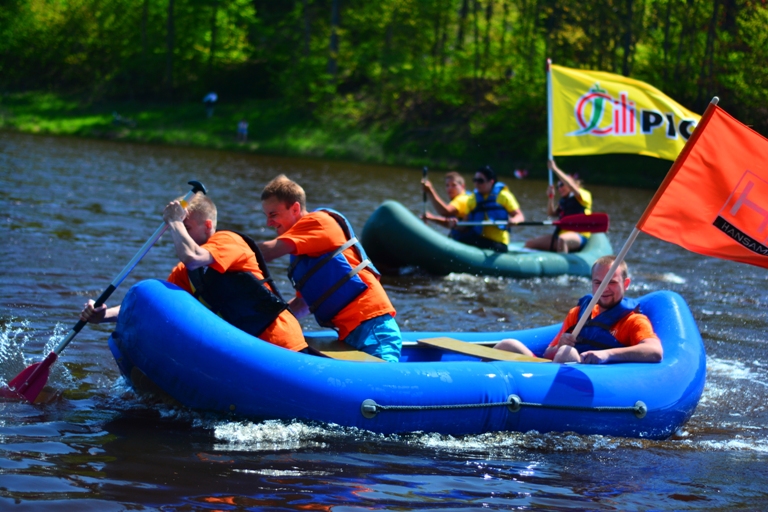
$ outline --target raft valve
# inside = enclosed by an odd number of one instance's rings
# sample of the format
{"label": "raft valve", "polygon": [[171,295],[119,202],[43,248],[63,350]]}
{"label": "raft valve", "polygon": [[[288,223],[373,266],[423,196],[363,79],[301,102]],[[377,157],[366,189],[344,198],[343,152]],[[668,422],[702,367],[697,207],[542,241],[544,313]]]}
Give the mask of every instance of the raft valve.
{"label": "raft valve", "polygon": [[362,402],[361,407],[361,412],[364,417],[368,419],[374,418],[378,414],[379,410],[378,404],[373,400],[371,399],[367,399]]}

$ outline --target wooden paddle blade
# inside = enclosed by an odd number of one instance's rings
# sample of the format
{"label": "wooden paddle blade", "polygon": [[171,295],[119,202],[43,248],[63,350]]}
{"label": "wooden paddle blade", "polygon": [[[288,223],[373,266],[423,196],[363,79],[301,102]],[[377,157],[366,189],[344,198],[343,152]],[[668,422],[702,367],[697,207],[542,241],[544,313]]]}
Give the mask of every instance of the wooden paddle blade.
{"label": "wooden paddle blade", "polygon": [[0,391],[0,395],[6,398],[23,398],[33,404],[47,382],[49,375],[51,366],[57,358],[57,354],[51,351],[48,356],[41,362],[29,366],[13,379],[9,382],[8,386]]}
{"label": "wooden paddle blade", "polygon": [[595,213],[591,214],[579,214],[566,216],[552,223],[563,230],[582,232],[606,232],[609,227],[609,216],[605,213]]}

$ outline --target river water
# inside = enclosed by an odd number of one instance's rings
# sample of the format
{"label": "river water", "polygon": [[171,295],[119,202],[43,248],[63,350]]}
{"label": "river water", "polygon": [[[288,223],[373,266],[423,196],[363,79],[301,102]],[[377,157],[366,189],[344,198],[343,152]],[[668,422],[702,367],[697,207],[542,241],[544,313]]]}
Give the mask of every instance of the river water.
{"label": "river water", "polygon": [[[108,326],[86,326],[56,362],[49,382],[58,392],[47,404],[0,403],[0,510],[509,510],[759,510],[768,508],[768,334],[768,274],[764,269],[699,256],[642,234],[628,255],[634,295],[669,288],[688,300],[707,348],[708,381],[701,402],[689,423],[668,441],[655,441],[545,433],[498,433],[458,438],[427,434],[385,436],[320,423],[235,421],[155,404],[135,395],[122,379],[107,347]],[[325,205],[344,211],[359,231],[370,214],[384,199],[397,199],[415,212],[421,211],[420,170],[348,163],[280,158],[213,151],[0,133],[0,253],[6,268],[0,275],[0,381],[8,381],[29,364],[40,361],[73,325],[84,301],[97,297],[160,224],[163,205],[188,190],[187,180],[202,180],[219,207],[220,226],[248,232],[258,240],[273,237],[260,211],[259,194],[266,181],[283,172],[306,188],[310,208]],[[589,286],[587,279],[572,277],[519,280],[458,275],[432,277],[415,270],[383,279],[404,330],[499,331],[557,323]],[[590,186],[597,210],[611,214],[610,238],[618,252],[652,195],[652,191]],[[162,238],[108,302],[116,305],[132,284],[149,277],[165,277],[175,261],[172,243]],[[510,183],[529,220],[544,219],[545,182],[516,180]],[[286,260],[272,265],[280,287],[287,295]],[[513,234],[520,240],[540,234],[542,228],[526,227]],[[303,321],[305,329],[318,329],[311,319]]]}

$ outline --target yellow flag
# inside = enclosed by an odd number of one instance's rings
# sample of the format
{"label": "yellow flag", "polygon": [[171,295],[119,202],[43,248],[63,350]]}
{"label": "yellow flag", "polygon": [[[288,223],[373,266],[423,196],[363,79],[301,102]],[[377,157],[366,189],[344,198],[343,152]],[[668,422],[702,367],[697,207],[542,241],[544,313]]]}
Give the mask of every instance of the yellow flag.
{"label": "yellow flag", "polygon": [[643,82],[607,72],[577,70],[555,65],[550,65],[552,126],[551,141],[551,154],[561,156],[605,154],[610,153],[631,153],[672,160],[676,159],[701,117],[683,107],[654,87]]}

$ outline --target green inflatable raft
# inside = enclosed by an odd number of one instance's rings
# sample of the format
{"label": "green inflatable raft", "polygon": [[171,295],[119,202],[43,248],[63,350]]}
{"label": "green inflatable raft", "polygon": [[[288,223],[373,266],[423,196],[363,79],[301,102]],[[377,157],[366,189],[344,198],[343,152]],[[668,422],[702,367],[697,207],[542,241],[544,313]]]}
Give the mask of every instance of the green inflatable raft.
{"label": "green inflatable raft", "polygon": [[416,266],[432,274],[447,275],[451,272],[522,278],[526,277],[567,275],[590,276],[592,263],[599,257],[614,252],[605,233],[594,233],[583,250],[576,253],[562,254],[524,249],[522,243],[510,243],[508,253],[496,253],[457,242],[431,228],[397,201],[385,201],[368,219],[362,231],[361,241],[370,259],[383,271],[396,271],[401,267]]}

